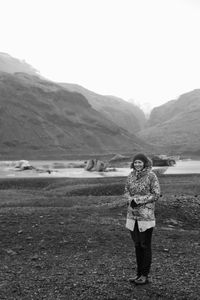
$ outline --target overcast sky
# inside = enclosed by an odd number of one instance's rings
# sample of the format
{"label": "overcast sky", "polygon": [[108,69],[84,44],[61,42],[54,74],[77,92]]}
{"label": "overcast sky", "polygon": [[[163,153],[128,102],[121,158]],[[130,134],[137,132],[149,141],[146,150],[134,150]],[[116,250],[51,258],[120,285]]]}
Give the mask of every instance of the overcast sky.
{"label": "overcast sky", "polygon": [[8,53],[16,58],[23,59],[34,67],[39,70],[42,75],[52,80],[60,82],[77,83],[95,92],[102,94],[111,94],[127,100],[132,99],[143,104],[147,102],[154,107],[176,98],[181,94],[200,87],[200,0],[16,0],[0,0],[1,15],[0,20],[0,51]]}

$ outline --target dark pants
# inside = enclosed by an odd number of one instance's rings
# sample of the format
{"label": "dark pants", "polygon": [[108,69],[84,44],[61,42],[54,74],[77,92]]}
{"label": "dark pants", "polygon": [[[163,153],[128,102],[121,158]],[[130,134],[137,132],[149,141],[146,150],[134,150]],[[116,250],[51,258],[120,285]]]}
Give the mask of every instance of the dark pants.
{"label": "dark pants", "polygon": [[129,231],[131,232],[131,236],[133,240],[135,245],[135,249],[137,266],[137,275],[139,276],[143,275],[147,277],[150,271],[150,270],[152,258],[151,241],[152,236],[153,228],[150,228],[143,232],[139,232],[138,225],[137,221],[136,221],[134,229],[134,231]]}

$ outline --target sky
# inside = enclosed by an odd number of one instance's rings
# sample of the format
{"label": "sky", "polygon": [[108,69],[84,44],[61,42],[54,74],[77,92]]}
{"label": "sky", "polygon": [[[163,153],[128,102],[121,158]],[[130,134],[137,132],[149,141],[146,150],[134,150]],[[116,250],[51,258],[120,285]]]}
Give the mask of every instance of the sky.
{"label": "sky", "polygon": [[48,79],[58,82],[76,83],[97,93],[105,95],[113,95],[139,104],[146,110],[177,98],[184,93],[200,87],[200,0],[16,0],[0,0],[1,13],[0,22],[0,52],[5,52],[30,64]]}

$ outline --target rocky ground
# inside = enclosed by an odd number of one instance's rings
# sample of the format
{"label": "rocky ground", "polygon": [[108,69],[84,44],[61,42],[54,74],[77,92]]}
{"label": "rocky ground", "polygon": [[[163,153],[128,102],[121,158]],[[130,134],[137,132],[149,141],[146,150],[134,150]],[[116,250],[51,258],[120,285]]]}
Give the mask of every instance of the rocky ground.
{"label": "rocky ground", "polygon": [[199,234],[200,194],[199,175],[161,175],[160,180],[162,191],[162,196],[157,204],[157,225],[153,235],[153,260],[150,280],[150,284],[142,287],[128,283],[128,279],[135,271],[135,261],[134,248],[129,233],[125,228],[126,206],[121,202],[125,178],[71,179],[54,178],[50,179],[41,178],[29,179],[1,179],[0,184],[0,254],[1,259],[0,270],[0,300],[32,300],[68,300],[112,299],[120,300],[175,299],[190,300],[199,299],[200,291],[200,243]]}

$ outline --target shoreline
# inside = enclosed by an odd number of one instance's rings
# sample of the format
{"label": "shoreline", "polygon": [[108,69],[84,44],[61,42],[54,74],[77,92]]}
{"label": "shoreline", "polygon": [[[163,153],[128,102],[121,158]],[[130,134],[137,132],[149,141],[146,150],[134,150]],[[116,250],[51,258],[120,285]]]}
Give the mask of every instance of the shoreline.
{"label": "shoreline", "polygon": [[[124,183],[127,177],[127,176],[111,176],[109,177],[78,177],[74,178],[68,177],[12,177],[0,178],[0,190],[5,189],[9,189],[9,188],[13,189],[34,188],[44,188],[49,185],[58,183],[68,185],[81,185],[100,184],[98,185],[104,184],[108,185],[109,184],[118,184],[120,185]],[[167,184],[175,179],[176,184],[180,182],[180,183],[184,182],[188,180],[195,185],[199,185],[198,184],[200,178],[200,174],[197,173],[193,174],[164,174],[157,176],[161,184],[163,183]]]}
{"label": "shoreline", "polygon": [[[98,171],[91,172],[82,170],[82,174],[76,174],[74,171],[74,177],[71,173],[71,175],[62,174],[65,172],[60,172],[56,170],[49,174],[47,172],[34,174],[26,173],[29,171],[21,171],[22,173],[18,175],[13,174],[5,176],[0,176],[0,181],[5,180],[3,181],[22,180],[52,180],[57,179],[72,180],[85,180],[100,179],[98,180],[104,179],[121,178],[125,178],[128,176],[129,172],[128,171],[126,175],[125,173],[127,172],[122,172],[117,174],[117,171],[105,172],[96,172]],[[155,174],[159,177],[185,177],[183,176],[190,177],[195,176],[200,177],[200,173],[194,173],[196,172],[192,173],[173,173]],[[113,174],[108,174],[111,173]]]}

